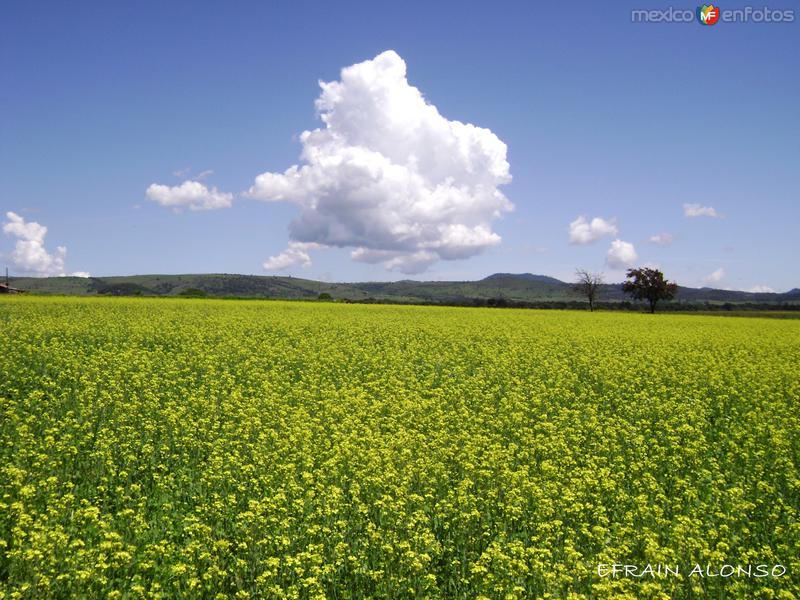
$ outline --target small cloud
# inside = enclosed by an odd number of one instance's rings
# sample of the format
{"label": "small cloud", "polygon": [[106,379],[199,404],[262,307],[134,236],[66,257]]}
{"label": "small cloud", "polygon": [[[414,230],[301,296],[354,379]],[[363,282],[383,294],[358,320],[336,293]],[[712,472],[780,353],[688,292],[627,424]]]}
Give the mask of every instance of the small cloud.
{"label": "small cloud", "polygon": [[704,216],[714,218],[720,218],[722,215],[717,212],[713,207],[707,206],[703,206],[697,203],[684,203],[683,208],[684,216],[691,218]]}
{"label": "small cloud", "polygon": [[90,278],[91,276],[89,272],[83,271],[78,271],[63,275],[67,276],[83,278]]}
{"label": "small cloud", "polygon": [[190,173],[191,169],[190,167],[184,167],[186,168],[179,169],[172,172],[172,174],[176,177],[181,179],[185,177]]}
{"label": "small cloud", "polygon": [[702,280],[704,284],[710,284],[717,283],[722,280],[725,276],[725,270],[721,267],[706,276]]}
{"label": "small cloud", "polygon": [[181,185],[172,187],[154,183],[147,188],[146,193],[148,198],[163,206],[172,208],[177,211],[184,208],[194,211],[227,208],[232,206],[233,194],[220,192],[214,187],[210,189],[198,181],[186,180]]}
{"label": "small cloud", "polygon": [[662,232],[654,235],[649,238],[649,242],[657,245],[664,246],[669,246],[674,242],[674,237],[671,233]]}
{"label": "small cloud", "polygon": [[210,170],[206,170],[202,171],[195,176],[194,179],[200,181],[204,180],[214,174],[214,171],[209,169]]}
{"label": "small cloud", "polygon": [[606,256],[606,263],[610,268],[617,269],[623,269],[633,266],[638,257],[633,244],[617,239],[611,242],[611,244]]}
{"label": "small cloud", "polygon": [[768,286],[762,285],[757,285],[746,290],[747,291],[753,293],[775,293],[774,289]]}
{"label": "small cloud", "polygon": [[616,219],[612,219],[606,220],[599,217],[594,217],[591,221],[587,221],[585,217],[580,216],[569,224],[569,244],[583,245],[591,243],[606,235],[610,236],[615,235],[619,232],[616,225]]}
{"label": "small cloud", "polygon": [[17,269],[23,272],[44,276],[61,276],[65,274],[66,247],[59,245],[54,253],[49,253],[45,247],[45,239],[48,228],[36,222],[26,222],[23,217],[13,212],[6,212],[6,221],[3,225],[3,232],[17,238],[14,249],[9,257],[12,265]]}
{"label": "small cloud", "polygon": [[279,270],[284,270],[296,266],[307,267],[311,266],[312,262],[307,250],[320,249],[320,244],[309,243],[290,242],[286,250],[277,255],[269,257],[263,264],[263,268],[270,271]]}

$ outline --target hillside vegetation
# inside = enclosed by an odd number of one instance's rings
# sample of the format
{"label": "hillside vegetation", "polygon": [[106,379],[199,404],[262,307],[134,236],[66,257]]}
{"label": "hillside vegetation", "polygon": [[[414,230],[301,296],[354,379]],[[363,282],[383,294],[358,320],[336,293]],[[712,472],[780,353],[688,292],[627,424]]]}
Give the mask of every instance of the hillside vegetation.
{"label": "hillside vegetation", "polygon": [[[547,276],[527,274],[495,274],[478,281],[417,281],[333,283],[291,277],[220,274],[198,274],[194,275],[146,275],[92,278],[61,277],[53,278],[16,278],[11,282],[17,287],[35,293],[74,295],[177,296],[189,291],[215,297],[269,298],[278,299],[315,299],[321,294],[329,294],[335,300],[349,300],[359,302],[371,300],[406,303],[457,304],[478,304],[493,301],[528,303],[579,303],[584,299],[574,292],[571,284]],[[800,288],[781,294],[680,287],[675,304],[694,303],[747,303],[771,305],[800,305]],[[629,300],[618,284],[606,284],[601,287],[599,298],[600,303],[618,303]]]}

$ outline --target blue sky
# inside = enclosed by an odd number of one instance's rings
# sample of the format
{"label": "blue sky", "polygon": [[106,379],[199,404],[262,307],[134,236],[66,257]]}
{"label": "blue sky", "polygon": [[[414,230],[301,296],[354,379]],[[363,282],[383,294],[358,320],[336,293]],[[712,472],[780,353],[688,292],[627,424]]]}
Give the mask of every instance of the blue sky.
{"label": "blue sky", "polygon": [[[13,270],[16,243],[26,240],[53,256],[65,246],[64,272],[86,271],[94,275],[205,272],[280,274],[341,281],[404,279],[478,279],[494,272],[535,272],[570,279],[576,267],[605,272],[607,281],[621,281],[623,262],[657,265],[681,285],[750,289],[761,285],[781,292],[800,285],[796,235],[800,181],[800,37],[797,23],[632,24],[631,8],[665,8],[671,3],[385,2],[296,3],[244,2],[6,3],[0,15],[0,210],[47,227],[47,236],[0,234],[0,253]],[[496,187],[515,207],[496,217],[462,213],[469,225],[490,223],[479,250],[430,251],[446,243],[427,236],[409,250],[383,238],[357,242],[387,260],[353,260],[351,238],[324,248],[312,244],[313,227],[289,226],[313,200],[277,202],[245,196],[259,174],[302,165],[300,132],[325,127],[314,110],[320,81],[339,81],[341,68],[373,59],[390,48],[406,63],[408,80],[443,117],[486,128],[506,145],[512,181]],[[232,206],[215,210],[173,210],[146,196],[149,185],[179,186],[187,179],[232,195]],[[569,225],[579,217],[604,219],[594,242],[570,243]],[[291,247],[293,239],[311,259],[275,272],[262,265]],[[427,252],[422,271],[386,270],[392,257]],[[608,252],[615,239],[634,246],[635,259],[628,253],[609,261]],[[684,205],[700,205],[718,216],[686,216]],[[673,236],[670,245],[656,245],[649,238],[663,232]],[[793,8],[787,2],[767,4],[775,9]],[[673,3],[675,8],[695,10],[696,5]]]}

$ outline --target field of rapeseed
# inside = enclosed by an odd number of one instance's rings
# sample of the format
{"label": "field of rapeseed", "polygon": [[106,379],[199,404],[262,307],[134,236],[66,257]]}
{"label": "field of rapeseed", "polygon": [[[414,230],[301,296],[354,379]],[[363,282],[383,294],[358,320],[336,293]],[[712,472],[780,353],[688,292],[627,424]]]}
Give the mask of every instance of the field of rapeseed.
{"label": "field of rapeseed", "polygon": [[[0,303],[0,598],[96,597],[119,598],[531,598],[796,598],[800,591],[800,321],[656,315],[165,299],[61,299],[10,297]],[[612,576],[597,565],[678,565],[679,576]],[[712,576],[725,564],[783,566],[781,576]],[[703,575],[688,575],[694,564],[702,565]]]}

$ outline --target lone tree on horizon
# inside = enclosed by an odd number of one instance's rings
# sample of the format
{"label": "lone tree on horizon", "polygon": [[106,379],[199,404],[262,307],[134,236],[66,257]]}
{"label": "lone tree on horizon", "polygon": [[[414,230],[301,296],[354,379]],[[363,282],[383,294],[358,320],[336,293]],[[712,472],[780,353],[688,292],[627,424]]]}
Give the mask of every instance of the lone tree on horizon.
{"label": "lone tree on horizon", "polygon": [[591,273],[584,269],[576,269],[577,282],[572,286],[574,291],[586,297],[589,303],[590,312],[593,312],[594,303],[600,287],[603,283],[603,277],[602,273]]}
{"label": "lone tree on horizon", "polygon": [[658,269],[644,268],[637,269],[629,269],[626,276],[627,280],[623,283],[622,288],[623,292],[631,294],[634,299],[639,300],[648,300],[651,315],[655,312],[656,303],[660,300],[668,300],[673,298],[677,292],[678,286],[676,283],[665,280],[662,272]]}

